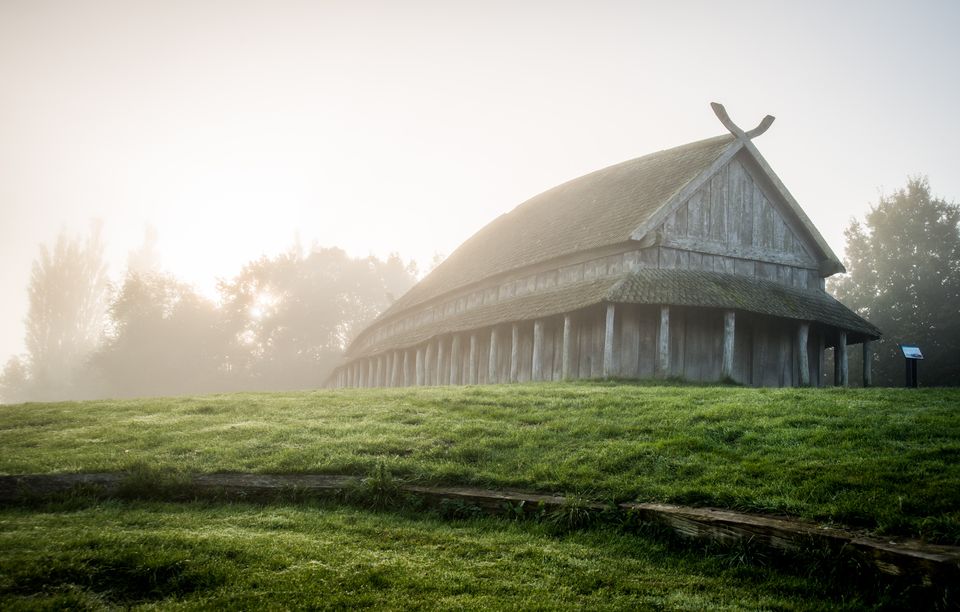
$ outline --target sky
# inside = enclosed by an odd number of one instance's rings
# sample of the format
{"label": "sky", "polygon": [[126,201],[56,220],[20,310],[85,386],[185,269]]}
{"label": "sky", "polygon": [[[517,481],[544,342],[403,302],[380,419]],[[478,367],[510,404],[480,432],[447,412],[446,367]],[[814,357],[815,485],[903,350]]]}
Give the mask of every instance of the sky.
{"label": "sky", "polygon": [[95,218],[102,221],[111,276],[121,279],[129,252],[140,247],[148,226],[156,231],[162,268],[212,296],[217,278],[229,278],[252,259],[285,251],[294,243],[338,246],[357,256],[398,254],[427,268],[435,254],[447,255],[483,225],[541,191],[593,170],[662,149],[725,133],[708,102],[723,102],[736,123],[749,130],[767,113],[778,119],[755,143],[835,251],[843,255],[843,228],[881,196],[906,184],[907,176],[926,175],[936,196],[960,202],[960,78],[960,2],[693,2],[627,2],[287,1],[0,0],[0,360],[22,351],[31,261],[62,232],[85,234]]}

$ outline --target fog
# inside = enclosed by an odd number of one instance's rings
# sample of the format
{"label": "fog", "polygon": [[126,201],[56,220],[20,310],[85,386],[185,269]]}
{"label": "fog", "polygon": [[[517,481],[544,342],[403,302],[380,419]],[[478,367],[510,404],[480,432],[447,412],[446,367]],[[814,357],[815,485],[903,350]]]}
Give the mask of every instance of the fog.
{"label": "fog", "polygon": [[58,2],[5,0],[0,3],[0,300],[0,359],[24,353],[31,265],[63,235],[82,242],[99,222],[106,276],[115,296],[125,287],[130,253],[143,247],[146,231],[153,234],[151,270],[216,307],[225,301],[217,282],[228,284],[262,256],[275,261],[297,247],[304,260],[316,248],[340,248],[346,260],[386,262],[392,252],[426,270],[436,254],[448,253],[485,223],[546,188],[612,163],[724,132],[707,103],[722,100],[740,125],[753,125],[768,112],[778,120],[756,144],[836,252],[843,254],[843,226],[911,175],[927,174],[935,192],[951,201],[960,197],[958,83],[960,5],[953,2],[739,3],[683,2],[500,3],[406,2]]}

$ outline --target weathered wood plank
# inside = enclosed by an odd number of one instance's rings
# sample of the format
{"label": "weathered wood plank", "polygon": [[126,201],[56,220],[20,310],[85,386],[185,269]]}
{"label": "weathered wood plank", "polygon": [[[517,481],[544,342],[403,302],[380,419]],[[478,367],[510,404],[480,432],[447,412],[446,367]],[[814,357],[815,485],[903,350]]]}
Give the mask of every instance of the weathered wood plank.
{"label": "weathered wood plank", "polygon": [[619,375],[629,377],[638,377],[639,352],[640,347],[640,330],[636,306],[622,305],[618,309],[620,328]]}
{"label": "weathered wood plank", "polygon": [[603,377],[608,378],[616,375],[616,365],[615,360],[616,356],[614,344],[615,332],[614,328],[615,324],[615,304],[608,304],[606,309],[605,326],[603,353]]}
{"label": "weathered wood plank", "polygon": [[721,375],[723,379],[728,380],[733,379],[734,373],[733,369],[734,363],[735,337],[735,322],[736,316],[734,311],[726,311],[724,314],[723,346]]}
{"label": "weathered wood plank", "polygon": [[445,347],[446,343],[443,338],[437,338],[437,350],[436,377],[435,384],[440,385],[444,385],[449,384],[449,366],[447,362],[448,360]]}
{"label": "weathered wood plank", "polygon": [[864,387],[868,387],[872,386],[872,350],[873,344],[870,340],[863,342],[862,349],[863,366],[862,367],[862,383]]}
{"label": "weathered wood plank", "polygon": [[533,381],[540,381],[544,380],[544,325],[541,319],[534,320],[533,333],[532,370],[531,377]]}
{"label": "weathered wood plank", "polygon": [[520,350],[519,327],[517,323],[513,323],[511,330],[511,345],[510,378],[510,382],[519,382]]}
{"label": "weathered wood plank", "polygon": [[[683,251],[761,261],[806,269],[812,271],[817,269],[816,263],[810,259],[802,259],[792,254],[778,251],[768,248],[760,248],[749,246],[728,245],[708,239],[672,237],[664,237],[661,243],[664,250],[669,249],[668,255],[674,255],[667,261],[671,263],[680,260],[675,251]],[[676,267],[675,263],[670,267]]]}
{"label": "weathered wood plank", "polygon": [[847,336],[845,330],[838,333],[838,339],[837,350],[835,354],[837,365],[837,385],[845,387],[849,386],[848,375],[848,363]]}
{"label": "weathered wood plank", "polygon": [[520,355],[519,376],[520,382],[528,382],[532,380],[532,365],[533,343],[533,326],[529,324],[523,324],[520,329]]}
{"label": "weathered wood plank", "polygon": [[672,216],[675,217],[675,221],[673,235],[683,237],[687,235],[688,231],[688,206],[686,202],[683,205],[679,206]]}
{"label": "weathered wood plank", "polygon": [[797,345],[799,353],[798,361],[799,369],[799,385],[805,387],[810,386],[810,374],[808,350],[809,334],[809,322],[803,322],[798,325],[797,341]]}
{"label": "weathered wood plank", "polygon": [[424,353],[423,347],[418,347],[416,351],[415,370],[415,384],[422,387],[425,383]]}
{"label": "weathered wood plank", "polygon": [[472,385],[477,384],[477,377],[479,364],[478,355],[478,340],[476,332],[470,334],[469,347],[469,351],[468,370],[466,383]]}
{"label": "weathered wood plank", "polygon": [[454,334],[451,343],[449,379],[451,385],[457,385],[461,384],[462,357],[461,354],[461,338],[459,334]]}
{"label": "weathered wood plank", "polygon": [[703,211],[704,201],[707,196],[702,189],[691,196],[687,203],[687,228],[686,235],[695,238],[702,238],[704,235],[703,228],[704,224],[703,219]]}
{"label": "weathered wood plank", "polygon": [[[881,540],[836,527],[827,527],[798,519],[768,516],[710,508],[698,508],[656,503],[620,503],[616,510],[643,522],[661,525],[684,538],[722,543],[746,542],[770,551],[803,552],[813,547],[831,552],[835,559],[852,559],[882,574],[910,580],[914,588],[931,589],[933,596],[942,602],[953,602],[956,596],[951,590],[960,582],[960,547],[933,544],[907,539],[885,537]],[[244,499],[271,498],[306,494],[332,495],[352,486],[357,477],[341,475],[212,473],[185,476],[169,493],[171,501],[194,499],[198,495],[237,497]],[[129,475],[114,473],[100,474],[56,474],[0,476],[0,503],[11,503],[65,493],[83,487],[91,496],[110,497],[120,494]],[[401,484],[400,489],[433,504],[453,501],[472,505],[491,514],[501,514],[512,508],[553,511],[564,507],[568,503],[565,497],[515,490],[488,490],[469,487],[437,487]],[[608,505],[588,501],[584,510],[596,512],[608,510]]]}
{"label": "weathered wood plank", "polygon": [[723,243],[726,233],[725,223],[726,209],[726,192],[728,184],[729,174],[726,166],[716,174],[711,182],[710,193],[709,220],[709,230],[707,234],[712,241]]}
{"label": "weathered wood plank", "polygon": [[487,382],[491,384],[499,383],[498,372],[498,340],[497,327],[491,328],[489,344]]}
{"label": "weathered wood plank", "polygon": [[429,340],[426,345],[424,359],[424,385],[431,385],[436,384],[434,380],[435,368],[435,344],[434,340]]}
{"label": "weathered wood plank", "polygon": [[670,306],[661,306],[660,311],[660,320],[658,338],[658,349],[657,353],[658,357],[656,375],[662,378],[670,375],[670,366],[671,362],[670,349]]}

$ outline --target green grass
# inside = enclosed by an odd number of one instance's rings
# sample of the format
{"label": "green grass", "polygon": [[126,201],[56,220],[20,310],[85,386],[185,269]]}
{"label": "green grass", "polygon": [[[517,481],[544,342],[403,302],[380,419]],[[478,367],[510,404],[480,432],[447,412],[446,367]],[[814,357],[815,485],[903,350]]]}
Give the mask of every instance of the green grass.
{"label": "green grass", "polygon": [[919,535],[934,541],[960,544],[960,389],[759,389],[588,383],[478,387],[332,391],[0,406],[0,473],[87,472],[124,470],[139,465],[189,472],[234,471],[368,474],[382,460],[394,475],[416,481],[521,488],[582,495],[598,499],[661,501],[795,515],[891,533]]}
{"label": "green grass", "polygon": [[115,607],[195,609],[304,609],[591,609],[754,610],[863,609],[866,603],[839,585],[782,573],[778,570],[671,548],[646,538],[599,529],[554,536],[543,525],[488,519],[453,521],[321,506],[274,506],[138,503],[113,502],[80,508],[67,506],[0,510],[0,609],[96,609]]}

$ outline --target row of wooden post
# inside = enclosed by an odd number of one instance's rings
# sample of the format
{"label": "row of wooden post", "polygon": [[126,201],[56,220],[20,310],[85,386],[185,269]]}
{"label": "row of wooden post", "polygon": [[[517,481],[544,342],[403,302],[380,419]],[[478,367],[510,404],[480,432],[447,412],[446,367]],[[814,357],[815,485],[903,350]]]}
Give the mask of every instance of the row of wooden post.
{"label": "row of wooden post", "polygon": [[[416,348],[411,365],[410,350],[396,350],[374,357],[357,360],[338,371],[335,383],[339,387],[421,386],[427,383],[426,368],[437,368],[435,380],[452,385],[477,383],[479,353],[477,331],[469,334],[469,348],[467,380],[461,380],[461,334],[453,334],[450,344],[449,372],[442,371],[447,343],[440,340]],[[514,323],[511,330],[510,365],[509,381],[498,381],[499,342],[496,328],[491,329],[487,380],[491,382],[518,382],[520,373],[519,324]],[[721,364],[722,380],[733,380],[736,318],[735,311],[725,311],[724,317]],[[604,377],[614,376],[617,372],[614,342],[616,309],[614,304],[608,304],[606,310],[602,373]],[[658,342],[657,376],[666,377],[670,370],[670,306],[661,306]],[[535,320],[533,324],[533,346],[531,377],[534,381],[544,380],[543,358],[544,346],[544,320]],[[808,344],[810,323],[800,322],[797,337],[800,386],[810,386]],[[840,331],[837,340],[834,362],[835,374],[834,379],[836,386],[849,386],[846,333]],[[566,313],[563,320],[561,377],[565,380],[572,378],[572,316]],[[863,385],[870,386],[872,382],[871,360],[872,356],[871,342],[863,342]]]}

